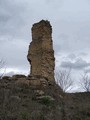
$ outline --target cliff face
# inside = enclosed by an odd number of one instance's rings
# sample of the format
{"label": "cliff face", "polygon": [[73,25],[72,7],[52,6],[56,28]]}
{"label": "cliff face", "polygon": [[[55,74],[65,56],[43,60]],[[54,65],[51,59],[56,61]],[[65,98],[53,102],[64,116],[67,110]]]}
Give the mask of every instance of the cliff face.
{"label": "cliff face", "polygon": [[38,76],[46,78],[49,81],[54,81],[54,72],[55,62],[53,46],[52,37],[52,28],[49,22],[47,21],[42,20],[41,22],[40,20],[40,22],[33,25],[32,30],[32,42],[30,44],[28,52],[28,57],[27,55],[28,60],[31,65],[31,71],[30,76]]}

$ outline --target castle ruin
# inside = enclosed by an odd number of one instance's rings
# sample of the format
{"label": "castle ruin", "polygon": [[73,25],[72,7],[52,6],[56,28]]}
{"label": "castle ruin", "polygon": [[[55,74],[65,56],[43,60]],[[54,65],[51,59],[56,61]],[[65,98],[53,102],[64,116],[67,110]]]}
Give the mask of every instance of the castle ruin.
{"label": "castle ruin", "polygon": [[53,81],[55,80],[54,77],[55,60],[54,55],[53,45],[52,36],[52,28],[49,21],[41,20],[43,21],[38,22],[40,23],[35,23],[32,28],[32,42],[30,43],[27,57],[28,60],[31,65],[30,77],[31,79],[34,78],[36,79],[37,77],[41,78],[45,78],[48,81]]}

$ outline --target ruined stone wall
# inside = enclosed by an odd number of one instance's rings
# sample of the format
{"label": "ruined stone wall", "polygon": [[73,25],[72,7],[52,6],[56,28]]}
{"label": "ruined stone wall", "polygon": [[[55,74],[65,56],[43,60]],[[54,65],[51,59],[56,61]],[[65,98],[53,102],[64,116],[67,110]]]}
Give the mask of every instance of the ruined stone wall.
{"label": "ruined stone wall", "polygon": [[55,63],[54,52],[53,48],[52,35],[52,28],[49,22],[47,21],[42,20],[41,22],[40,20],[40,22],[33,25],[32,30],[32,42],[30,44],[27,58],[31,65],[31,71],[30,76],[37,76],[44,77],[49,81],[54,81],[54,71]]}

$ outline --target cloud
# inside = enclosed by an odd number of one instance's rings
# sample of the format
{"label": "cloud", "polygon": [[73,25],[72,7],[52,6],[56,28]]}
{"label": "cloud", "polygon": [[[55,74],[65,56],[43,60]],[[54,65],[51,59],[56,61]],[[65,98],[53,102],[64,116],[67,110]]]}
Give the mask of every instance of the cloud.
{"label": "cloud", "polygon": [[86,61],[80,58],[78,59],[76,59],[75,62],[67,61],[62,61],[61,63],[61,67],[65,68],[78,69],[76,70],[84,69],[85,69],[85,68],[90,66],[90,63],[89,63]]}
{"label": "cloud", "polygon": [[68,62],[68,60],[73,61],[80,59],[86,58],[88,55],[88,53],[84,52],[80,52],[76,53],[70,53],[65,56],[64,54],[63,60],[67,60]]}
{"label": "cloud", "polygon": [[[26,4],[25,4],[20,1],[19,3],[17,0],[13,2],[10,0],[1,0],[0,9],[0,34],[5,36],[6,35],[15,37],[19,37],[20,33],[22,30],[22,29],[26,24],[27,18],[27,14],[24,12],[27,12],[27,9],[25,9]],[[24,29],[23,30],[24,32]]]}
{"label": "cloud", "polygon": [[71,60],[72,60],[76,59],[76,55],[72,53],[73,54],[70,54],[66,57],[69,58]]}
{"label": "cloud", "polygon": [[77,55],[80,56],[85,57],[89,55],[85,52],[82,52]]}
{"label": "cloud", "polygon": [[86,73],[90,73],[90,69],[86,69],[85,71]]}
{"label": "cloud", "polygon": [[9,40],[3,41],[5,42],[2,41],[0,45],[0,50],[1,48],[0,54],[1,58],[3,58],[6,62],[6,66],[8,67],[12,66],[10,67],[15,67],[16,66],[24,69],[28,68],[29,65],[28,64],[27,58],[28,48],[28,43],[26,41],[22,40],[14,39],[16,40],[7,41]]}
{"label": "cloud", "polygon": [[83,70],[87,73],[90,73],[90,66],[85,69]]}
{"label": "cloud", "polygon": [[7,76],[11,76],[15,74],[15,72],[11,71],[12,72],[8,72],[4,75]]}

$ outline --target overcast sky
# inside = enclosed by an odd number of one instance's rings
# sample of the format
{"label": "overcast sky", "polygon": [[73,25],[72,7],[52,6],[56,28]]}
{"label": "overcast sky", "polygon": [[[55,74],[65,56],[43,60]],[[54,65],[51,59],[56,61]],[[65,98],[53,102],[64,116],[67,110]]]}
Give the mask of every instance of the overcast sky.
{"label": "overcast sky", "polygon": [[23,73],[28,74],[29,72],[29,64],[27,60],[28,46],[32,39],[31,36],[31,30],[32,24],[38,22],[43,19],[48,20],[49,20],[52,26],[53,30],[53,40],[55,53],[56,61],[56,68],[64,68],[66,69],[71,67],[74,71],[76,76],[79,72],[79,71],[84,70],[90,72],[90,0],[12,0],[0,0],[0,59],[3,59],[6,63],[6,70],[9,74],[16,73]]}

